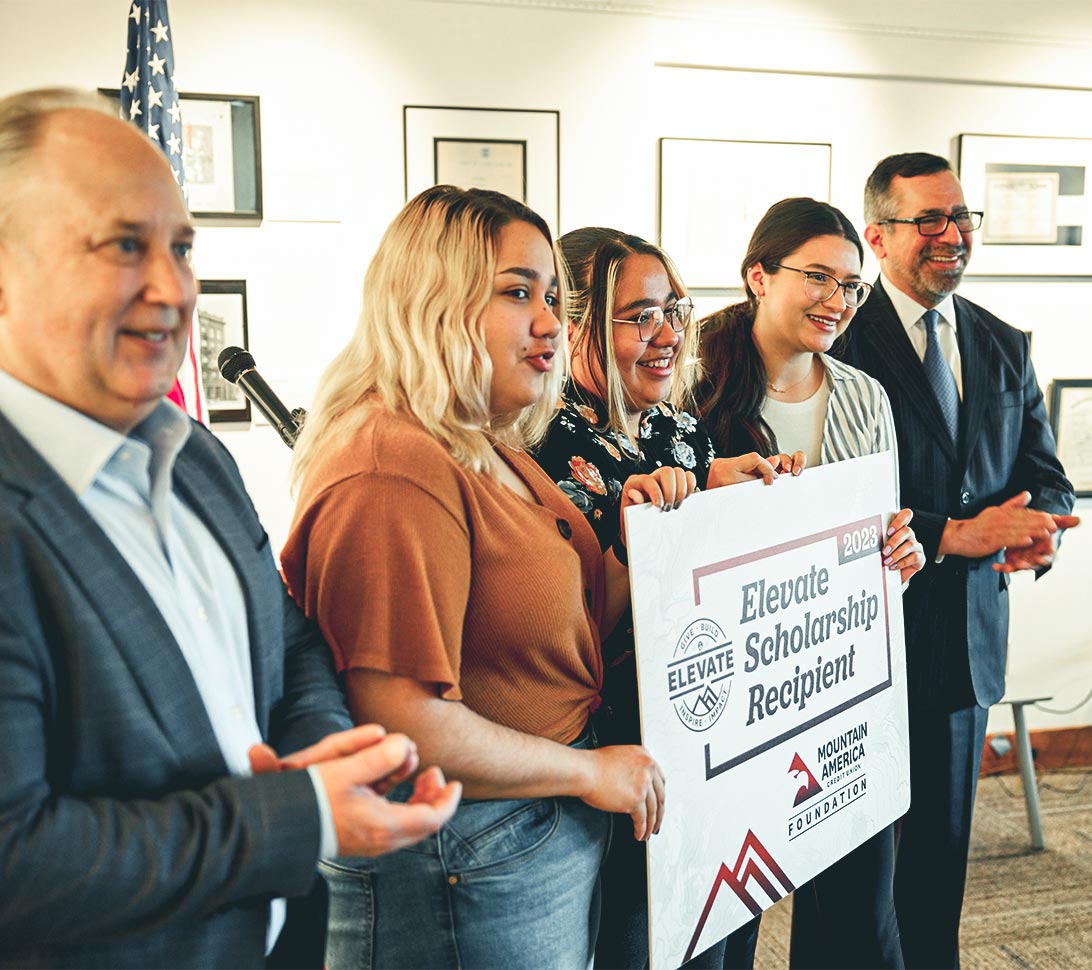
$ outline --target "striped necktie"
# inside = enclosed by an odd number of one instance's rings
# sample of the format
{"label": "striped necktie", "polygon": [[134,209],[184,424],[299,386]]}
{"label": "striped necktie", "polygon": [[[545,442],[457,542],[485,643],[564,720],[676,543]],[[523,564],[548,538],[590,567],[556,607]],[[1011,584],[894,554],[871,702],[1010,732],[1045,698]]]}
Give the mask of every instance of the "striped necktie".
{"label": "striped necktie", "polygon": [[931,308],[923,314],[922,320],[926,328],[927,338],[926,350],[923,362],[925,373],[940,406],[953,443],[958,443],[959,395],[954,375],[940,348],[937,335],[938,311]]}

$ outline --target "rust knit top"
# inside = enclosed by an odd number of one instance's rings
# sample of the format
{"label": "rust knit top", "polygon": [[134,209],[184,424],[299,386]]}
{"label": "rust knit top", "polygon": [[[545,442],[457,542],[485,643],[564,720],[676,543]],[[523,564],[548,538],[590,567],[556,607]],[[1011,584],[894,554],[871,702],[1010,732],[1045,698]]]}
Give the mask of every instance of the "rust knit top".
{"label": "rust knit top", "polygon": [[580,734],[602,686],[602,664],[596,623],[603,611],[602,560],[598,542],[582,515],[528,455],[497,445],[497,452],[526,484],[537,500],[530,504],[496,479],[466,469],[413,419],[377,411],[347,438],[316,459],[304,483],[281,563],[290,592],[309,617],[317,620],[340,669],[368,668],[436,684],[445,699],[460,700],[477,713],[505,726],[567,744]]}

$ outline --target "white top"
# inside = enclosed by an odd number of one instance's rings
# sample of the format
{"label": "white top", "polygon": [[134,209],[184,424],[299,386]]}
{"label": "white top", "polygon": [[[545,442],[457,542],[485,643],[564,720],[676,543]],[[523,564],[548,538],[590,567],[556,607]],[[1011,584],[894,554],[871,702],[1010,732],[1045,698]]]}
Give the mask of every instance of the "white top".
{"label": "white top", "polygon": [[807,467],[817,467],[821,462],[821,449],[830,393],[829,382],[824,379],[817,390],[803,402],[780,402],[767,396],[762,409],[762,416],[776,436],[780,450],[791,455],[798,450],[804,452],[807,460]]}

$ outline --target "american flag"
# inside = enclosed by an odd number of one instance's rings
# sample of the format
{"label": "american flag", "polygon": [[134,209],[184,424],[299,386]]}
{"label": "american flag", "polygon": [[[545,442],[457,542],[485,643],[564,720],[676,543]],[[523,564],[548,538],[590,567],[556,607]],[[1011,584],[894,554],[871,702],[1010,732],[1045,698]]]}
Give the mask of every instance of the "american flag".
{"label": "american flag", "polygon": [[[180,186],[184,188],[182,115],[177,92],[174,85],[174,58],[166,0],[132,0],[128,16],[127,56],[120,92],[121,115],[136,125],[161,147]],[[205,406],[195,331],[191,329],[188,359],[184,361],[174,387],[168,396],[193,417],[207,424],[208,418]]]}

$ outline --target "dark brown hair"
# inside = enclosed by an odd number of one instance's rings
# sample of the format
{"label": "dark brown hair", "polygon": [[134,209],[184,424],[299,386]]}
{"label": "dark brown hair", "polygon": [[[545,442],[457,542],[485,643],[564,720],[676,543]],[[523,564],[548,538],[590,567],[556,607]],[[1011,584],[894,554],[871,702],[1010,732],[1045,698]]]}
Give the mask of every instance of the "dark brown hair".
{"label": "dark brown hair", "polygon": [[754,451],[767,456],[778,451],[776,436],[760,414],[766,398],[767,371],[752,337],[758,299],[747,284],[747,270],[758,263],[770,274],[778,272],[773,267],[816,236],[840,236],[854,245],[863,261],[863,247],[855,228],[843,213],[831,205],[809,198],[799,197],[782,200],[771,207],[761,219],[752,236],[740,269],[747,300],[724,308],[702,320],[700,350],[704,375],[696,391],[700,411],[719,455],[736,455]]}
{"label": "dark brown hair", "polygon": [[895,177],[910,178],[952,170],[949,161],[943,157],[923,152],[893,154],[881,160],[867,179],[864,191],[864,215],[866,222],[871,223],[884,219],[893,218],[897,215],[896,200],[892,197],[891,185]]}

